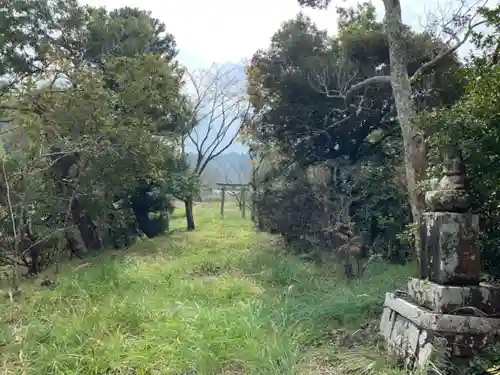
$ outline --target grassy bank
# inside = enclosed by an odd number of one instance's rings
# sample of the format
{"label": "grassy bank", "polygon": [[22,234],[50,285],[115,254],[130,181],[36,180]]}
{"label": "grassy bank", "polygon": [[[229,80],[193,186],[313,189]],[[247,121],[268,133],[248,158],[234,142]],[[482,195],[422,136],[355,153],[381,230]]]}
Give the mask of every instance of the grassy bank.
{"label": "grassy bank", "polygon": [[318,266],[285,254],[272,244],[273,238],[253,231],[249,220],[243,220],[237,211],[228,209],[225,218],[219,218],[216,204],[196,207],[197,231],[190,233],[183,231],[184,221],[179,215],[173,222],[174,230],[169,236],[140,242],[128,250],[112,252],[87,260],[85,264],[67,264],[58,276],[54,288],[41,287],[39,281],[26,284],[20,297],[13,304],[6,298],[0,308],[0,338],[1,374],[53,375],[218,374],[345,374],[345,367],[354,368],[357,375],[371,363],[376,374],[392,374],[371,342],[377,334],[370,326],[379,314],[384,293],[400,285],[411,271],[406,267],[377,264],[370,268],[363,280],[347,283],[336,276],[332,265]]}

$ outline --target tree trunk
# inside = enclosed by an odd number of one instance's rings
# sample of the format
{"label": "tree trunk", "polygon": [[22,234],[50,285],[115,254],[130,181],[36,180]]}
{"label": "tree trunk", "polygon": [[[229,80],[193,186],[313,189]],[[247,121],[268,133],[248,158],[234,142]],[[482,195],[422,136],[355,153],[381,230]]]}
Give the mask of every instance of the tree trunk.
{"label": "tree trunk", "polygon": [[255,187],[252,186],[251,197],[251,212],[250,216],[251,220],[255,225],[256,222],[256,205],[257,195]]}
{"label": "tree trunk", "polygon": [[241,191],[241,200],[240,204],[241,208],[242,218],[246,219],[246,188],[243,188]]}
{"label": "tree trunk", "polygon": [[385,25],[389,44],[391,83],[395,101],[398,119],[402,132],[404,148],[404,158],[409,198],[414,222],[419,222],[421,213],[425,207],[424,195],[418,193],[416,189],[418,183],[424,178],[427,166],[427,155],[424,134],[416,122],[417,118],[417,113],[413,103],[411,85],[407,70],[407,55],[406,40],[403,27],[400,0],[384,0],[385,10]]}
{"label": "tree trunk", "polygon": [[193,208],[193,200],[192,196],[188,196],[184,202],[185,203],[185,207],[187,226],[187,230],[190,231],[195,230],[195,226]]}
{"label": "tree trunk", "polygon": [[75,254],[78,258],[82,258],[88,251],[83,239],[80,231],[76,226],[73,225],[67,229],[65,233],[65,237],[70,251],[71,257]]}
{"label": "tree trunk", "polygon": [[84,209],[77,198],[74,198],[71,209],[71,214],[73,219],[73,223],[78,227],[82,239],[87,249],[93,249],[95,250],[103,248],[103,242],[98,230],[97,226],[91,217]]}
{"label": "tree trunk", "polygon": [[222,187],[221,194],[221,198],[220,215],[223,216],[224,216],[224,211],[225,195],[225,187]]}
{"label": "tree trunk", "polygon": [[42,271],[42,253],[41,249],[42,247],[42,243],[37,243],[38,239],[32,230],[31,221],[28,217],[28,213],[26,211],[23,216],[26,218],[27,224],[25,229],[25,233],[23,236],[21,249],[24,251],[29,248],[29,253],[31,260],[31,264],[29,268],[28,273],[35,275]]}

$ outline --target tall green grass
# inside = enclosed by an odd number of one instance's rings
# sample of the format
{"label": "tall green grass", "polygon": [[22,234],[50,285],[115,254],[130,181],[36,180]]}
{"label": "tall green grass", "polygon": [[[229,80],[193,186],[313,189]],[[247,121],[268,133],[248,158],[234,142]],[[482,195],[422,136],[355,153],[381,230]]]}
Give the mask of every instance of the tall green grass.
{"label": "tall green grass", "polygon": [[384,293],[400,285],[411,271],[410,267],[375,264],[363,279],[348,283],[336,276],[334,264],[314,265],[270,246],[268,235],[254,233],[250,221],[242,219],[236,209],[228,209],[224,218],[219,218],[217,205],[202,205],[195,210],[198,227],[194,232],[184,232],[184,220],[178,213],[173,223],[175,229],[166,237],[141,241],[125,251],[111,251],[87,260],[88,265],[67,264],[56,278],[56,286],[52,289],[41,287],[38,282],[25,283],[21,296],[14,303],[4,300],[0,308],[0,338],[1,374],[51,375],[220,374],[276,375],[345,373],[345,367],[366,369],[383,362],[383,358],[374,356],[375,348],[362,349],[357,342],[356,359],[344,360],[354,353],[352,349],[347,352],[336,340],[341,335],[349,337],[380,314]]}

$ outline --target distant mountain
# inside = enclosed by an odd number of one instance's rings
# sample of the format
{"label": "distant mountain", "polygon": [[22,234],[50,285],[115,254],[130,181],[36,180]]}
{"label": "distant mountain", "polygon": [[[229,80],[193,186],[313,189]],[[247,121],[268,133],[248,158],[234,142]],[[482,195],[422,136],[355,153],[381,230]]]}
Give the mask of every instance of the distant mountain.
{"label": "distant mountain", "polygon": [[[252,166],[249,162],[249,158],[246,153],[229,152],[220,155],[210,162],[202,175],[201,182],[205,185],[212,187],[216,187],[216,183],[228,183],[241,184],[250,182],[251,170]],[[188,160],[191,166],[196,164],[196,154],[192,153],[188,153]]]}

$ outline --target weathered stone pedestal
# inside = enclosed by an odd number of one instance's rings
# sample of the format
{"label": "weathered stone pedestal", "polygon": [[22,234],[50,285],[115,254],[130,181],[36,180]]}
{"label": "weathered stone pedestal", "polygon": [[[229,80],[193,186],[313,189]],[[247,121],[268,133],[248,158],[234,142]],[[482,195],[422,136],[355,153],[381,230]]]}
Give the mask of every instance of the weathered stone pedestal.
{"label": "weathered stone pedestal", "polygon": [[477,215],[467,212],[469,198],[465,185],[465,175],[460,155],[455,154],[455,158],[448,158],[445,164],[444,175],[437,190],[426,193],[426,202],[431,211],[422,215],[420,226],[420,234],[421,246],[419,260],[420,277],[409,279],[406,290],[387,294],[385,300],[380,326],[381,333],[386,341],[388,350],[403,359],[407,367],[414,370],[419,369],[437,368],[442,373],[457,374],[457,367],[466,364],[496,338],[500,331],[500,287],[479,283],[480,265],[480,256],[477,244],[479,229],[479,219]]}
{"label": "weathered stone pedestal", "polygon": [[420,278],[444,285],[474,285],[479,282],[480,268],[480,256],[476,245],[479,232],[479,219],[478,215],[467,213],[443,212],[429,212],[423,214],[420,230],[421,245],[420,266]]}
{"label": "weathered stone pedestal", "polygon": [[500,288],[483,285],[472,287],[463,287],[445,286],[417,279],[411,279],[408,284],[406,293],[388,293],[385,300],[383,313],[380,325],[381,333],[386,339],[389,351],[404,359],[406,365],[412,369],[424,369],[431,364],[443,370],[449,369],[454,374],[453,367],[465,363],[483,350],[495,337],[500,331],[500,319],[496,317],[500,310]]}

